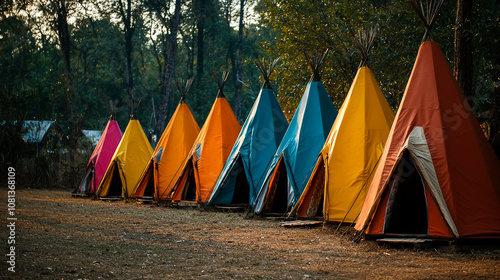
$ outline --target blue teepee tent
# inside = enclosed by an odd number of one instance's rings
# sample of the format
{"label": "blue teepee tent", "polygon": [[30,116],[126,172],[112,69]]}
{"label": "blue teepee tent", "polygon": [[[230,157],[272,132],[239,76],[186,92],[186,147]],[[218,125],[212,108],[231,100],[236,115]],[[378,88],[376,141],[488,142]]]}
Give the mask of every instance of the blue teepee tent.
{"label": "blue teepee tent", "polygon": [[257,64],[264,77],[264,83],[258,96],[245,122],[226,163],[216,183],[207,205],[247,204],[248,206],[253,204],[263,182],[265,173],[288,127],[288,123],[272,89],[269,82],[269,77],[277,61],[276,59],[268,68],[263,64]]}
{"label": "blue teepee tent", "polygon": [[338,113],[320,80],[320,66],[327,52],[319,59],[312,59],[306,54],[309,63],[313,71],[313,76],[308,84],[293,118],[285,134],[281,143],[270,164],[260,191],[253,207],[253,211],[258,214],[273,213],[287,213],[300,197],[313,170],[317,155],[321,150]]}

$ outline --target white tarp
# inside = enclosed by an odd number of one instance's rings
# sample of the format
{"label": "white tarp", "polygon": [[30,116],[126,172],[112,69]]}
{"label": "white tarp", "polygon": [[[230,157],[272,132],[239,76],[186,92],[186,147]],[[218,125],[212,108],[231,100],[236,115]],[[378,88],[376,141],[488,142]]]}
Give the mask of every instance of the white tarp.
{"label": "white tarp", "polygon": [[447,206],[438,181],[437,176],[424,132],[423,127],[414,127],[401,150],[400,155],[406,149],[409,151],[423,178],[423,179],[436,202],[445,220],[455,236],[458,238],[459,234],[455,224]]}

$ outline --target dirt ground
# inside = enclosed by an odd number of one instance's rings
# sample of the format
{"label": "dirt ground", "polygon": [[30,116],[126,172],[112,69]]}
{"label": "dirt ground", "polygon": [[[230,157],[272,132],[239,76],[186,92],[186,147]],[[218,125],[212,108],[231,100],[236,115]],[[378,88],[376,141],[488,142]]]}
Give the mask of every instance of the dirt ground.
{"label": "dirt ground", "polygon": [[9,248],[7,244],[7,188],[0,191],[5,202],[0,204],[2,224],[1,237],[3,261],[0,266],[0,279],[342,279],[500,279],[500,247],[458,250],[448,246],[422,249],[389,247],[367,242],[353,242],[350,234],[342,234],[329,225],[310,228],[283,228],[278,221],[258,218],[246,219],[244,213],[201,211],[195,208],[170,208],[143,204],[119,202],[106,202],[71,197],[68,190],[16,190],[16,218],[15,241],[16,264],[14,273],[7,271],[6,255]]}

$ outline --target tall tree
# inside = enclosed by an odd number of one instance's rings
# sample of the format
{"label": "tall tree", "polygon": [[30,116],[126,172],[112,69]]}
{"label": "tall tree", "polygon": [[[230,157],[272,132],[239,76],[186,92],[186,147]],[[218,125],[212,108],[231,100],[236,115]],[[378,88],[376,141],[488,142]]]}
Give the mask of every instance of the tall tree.
{"label": "tall tree", "polygon": [[65,0],[59,0],[51,2],[52,4],[56,13],[56,18],[54,23],[57,33],[65,65],[65,71],[68,87],[72,87],[71,56],[71,46],[70,42],[71,38],[69,33],[68,22],[68,11]]}
{"label": "tall tree", "polygon": [[[235,88],[237,88],[238,80],[237,75],[238,73],[236,65],[236,55],[237,47],[235,51],[234,44],[233,33],[233,29],[231,25],[233,8],[233,0],[227,0],[222,2],[221,1],[225,28],[226,36],[226,46],[227,50],[225,60],[226,65],[230,65],[230,69],[234,69],[230,73],[232,82],[233,81]],[[240,118],[236,114],[236,110],[235,114],[238,119]]]}
{"label": "tall tree", "polygon": [[242,80],[242,72],[243,68],[242,64],[243,50],[243,42],[244,16],[245,0],[240,0],[239,24],[238,35],[238,43],[237,58],[236,81],[235,103],[234,108],[235,115],[238,120],[241,121],[242,93],[243,95]]}
{"label": "tall tree", "polygon": [[[232,8],[233,0],[227,0],[222,2],[221,1],[222,6],[222,10],[225,28],[226,35],[227,37],[226,41],[227,47],[227,51],[225,59],[226,60],[226,64],[229,64],[229,61],[233,59],[232,55],[233,51],[232,32],[231,22],[232,18]],[[234,76],[234,80],[235,78],[237,76]]]}
{"label": "tall tree", "polygon": [[31,88],[36,84],[33,78],[37,63],[38,56],[32,50],[36,45],[28,26],[25,23],[23,19],[11,5],[0,6],[0,52],[0,85],[0,101],[0,119],[4,121],[1,125],[0,134],[0,168],[6,168],[6,165],[16,167],[18,159],[20,159],[24,144],[21,135],[22,127],[21,123],[26,117],[30,104],[36,103],[36,96]]}
{"label": "tall tree", "polygon": [[[454,75],[458,82],[466,97],[472,97],[473,95],[473,57],[472,26],[471,22],[472,18],[473,0],[457,0],[457,9],[455,25],[454,62]],[[474,101],[470,98],[468,98],[470,102]]]}
{"label": "tall tree", "polygon": [[70,172],[74,172],[77,167],[77,159],[79,155],[83,125],[85,121],[85,114],[82,112],[76,112],[78,109],[78,93],[73,84],[71,61],[71,38],[68,25],[68,8],[66,4],[66,0],[56,0],[51,2],[55,9],[56,17],[54,24],[58,37],[62,53],[65,66],[65,71],[64,80],[66,84],[65,92],[66,96],[66,102],[68,123],[70,128],[69,139],[70,146],[73,150],[73,158],[70,164]]}
{"label": "tall tree", "polygon": [[52,0],[45,6],[40,6],[49,18],[53,14],[52,23],[52,27],[56,34],[62,55],[64,64],[63,76],[63,80],[65,84],[66,108],[67,117],[70,123],[74,121],[75,115],[75,104],[77,97],[77,93],[75,90],[73,83],[71,60],[71,38],[68,25],[68,6],[66,0]]}
{"label": "tall tree", "polygon": [[44,12],[46,19],[48,19],[56,36],[63,62],[62,78],[66,109],[65,121],[69,129],[69,137],[70,159],[66,166],[60,166],[61,168],[68,167],[65,172],[69,174],[73,174],[79,170],[78,160],[82,152],[81,145],[82,131],[86,116],[86,112],[81,105],[81,101],[78,92],[74,83],[73,71],[71,55],[72,51],[72,41],[70,29],[68,22],[70,15],[70,11],[74,13],[75,2],[70,0],[51,0],[47,2],[40,2],[39,7]]}
{"label": "tall tree", "polygon": [[204,74],[204,40],[205,24],[207,15],[207,4],[208,0],[195,0],[194,3],[195,13],[197,16],[197,25],[196,23],[197,31],[197,75],[200,77]]}
{"label": "tall tree", "polygon": [[70,144],[75,150],[75,155],[79,147],[85,116],[78,111],[78,93],[73,84],[73,76],[71,62],[71,37],[68,24],[68,14],[69,8],[67,3],[72,1],[60,0],[53,0],[48,3],[52,6],[45,12],[53,12],[55,15],[53,22],[54,31],[56,32],[64,63],[63,80],[65,83],[65,90],[67,119],[70,129],[69,138]]}
{"label": "tall tree", "polygon": [[123,24],[123,32],[125,43],[125,47],[124,51],[125,60],[126,84],[128,97],[134,105],[136,101],[136,92],[134,82],[134,78],[132,69],[133,37],[137,24],[137,20],[142,13],[142,5],[139,3],[132,3],[132,0],[117,0],[118,13]]}
{"label": "tall tree", "polygon": [[163,80],[162,89],[162,100],[159,111],[159,115],[156,130],[157,133],[161,133],[163,130],[165,121],[167,105],[171,94],[171,88],[174,75],[176,57],[177,49],[177,36],[179,28],[180,22],[181,4],[181,0],[175,0],[175,6],[174,13],[170,21],[170,33],[168,42],[167,59],[165,62],[165,75]]}

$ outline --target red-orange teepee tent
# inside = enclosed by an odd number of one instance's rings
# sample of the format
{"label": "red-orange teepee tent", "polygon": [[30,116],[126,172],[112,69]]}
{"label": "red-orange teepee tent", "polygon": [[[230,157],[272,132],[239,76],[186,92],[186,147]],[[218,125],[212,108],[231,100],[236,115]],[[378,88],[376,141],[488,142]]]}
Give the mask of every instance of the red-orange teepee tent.
{"label": "red-orange teepee tent", "polygon": [[355,228],[369,236],[400,234],[425,236],[441,238],[467,239],[474,238],[500,238],[500,163],[484,135],[475,116],[451,72],[446,60],[437,43],[427,40],[420,47],[417,58],[379,164]]}

